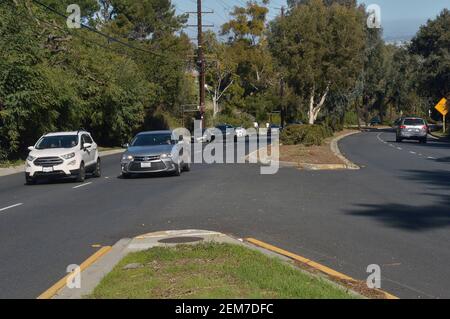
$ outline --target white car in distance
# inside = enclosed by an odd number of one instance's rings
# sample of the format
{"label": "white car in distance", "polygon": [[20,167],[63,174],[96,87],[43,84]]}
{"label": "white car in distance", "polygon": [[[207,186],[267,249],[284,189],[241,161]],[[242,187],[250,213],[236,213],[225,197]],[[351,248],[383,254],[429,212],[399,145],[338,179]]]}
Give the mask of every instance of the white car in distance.
{"label": "white car in distance", "polygon": [[46,134],[39,139],[35,146],[29,147],[30,152],[26,160],[25,173],[26,183],[29,185],[35,184],[38,179],[72,178],[78,182],[84,182],[87,173],[91,173],[95,177],[101,177],[101,161],[99,156],[98,147],[89,132],[83,131],[76,131],[74,132],[62,132]]}
{"label": "white car in distance", "polygon": [[245,137],[247,136],[247,132],[245,128],[241,127],[237,127],[235,130],[235,133],[237,137]]}

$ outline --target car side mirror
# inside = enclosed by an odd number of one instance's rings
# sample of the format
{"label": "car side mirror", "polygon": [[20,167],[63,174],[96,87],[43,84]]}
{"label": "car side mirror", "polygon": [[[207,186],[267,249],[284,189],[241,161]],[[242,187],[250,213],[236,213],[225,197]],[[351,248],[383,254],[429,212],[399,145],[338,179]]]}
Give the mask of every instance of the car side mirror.
{"label": "car side mirror", "polygon": [[35,147],[34,146],[30,146],[29,145],[28,150],[31,151],[35,150]]}
{"label": "car side mirror", "polygon": [[130,146],[130,144],[128,143],[126,143],[122,145],[123,148],[128,149]]}
{"label": "car side mirror", "polygon": [[87,149],[93,146],[92,145],[91,143],[84,143],[83,146],[84,149]]}

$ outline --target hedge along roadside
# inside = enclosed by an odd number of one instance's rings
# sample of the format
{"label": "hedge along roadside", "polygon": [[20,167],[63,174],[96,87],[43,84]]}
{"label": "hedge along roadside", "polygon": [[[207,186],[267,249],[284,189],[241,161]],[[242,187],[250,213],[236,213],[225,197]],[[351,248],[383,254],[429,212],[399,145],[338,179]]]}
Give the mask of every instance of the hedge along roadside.
{"label": "hedge along roadside", "polygon": [[292,125],[283,130],[281,137],[281,142],[286,145],[297,145],[301,144],[305,146],[311,146],[315,145],[319,146],[323,143],[326,138],[334,136],[331,129],[325,126],[321,125]]}

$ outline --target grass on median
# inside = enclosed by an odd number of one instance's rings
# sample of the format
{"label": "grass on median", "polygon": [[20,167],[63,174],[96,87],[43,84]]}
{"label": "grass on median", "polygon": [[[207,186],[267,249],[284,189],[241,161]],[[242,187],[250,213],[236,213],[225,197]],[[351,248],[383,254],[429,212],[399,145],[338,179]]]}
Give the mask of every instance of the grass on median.
{"label": "grass on median", "polygon": [[120,150],[123,148],[119,147],[103,147],[99,146],[98,149],[99,152],[103,152],[116,150]]}
{"label": "grass on median", "polygon": [[[88,298],[125,299],[155,299],[242,298],[256,299],[261,298],[293,298],[297,299],[310,298],[355,298],[350,293],[323,279],[304,272],[275,258],[271,258],[257,251],[236,245],[224,244],[202,244],[200,245],[185,245],[172,248],[157,247],[147,251],[129,254],[102,281]],[[126,270],[125,266],[136,263],[140,267]]]}

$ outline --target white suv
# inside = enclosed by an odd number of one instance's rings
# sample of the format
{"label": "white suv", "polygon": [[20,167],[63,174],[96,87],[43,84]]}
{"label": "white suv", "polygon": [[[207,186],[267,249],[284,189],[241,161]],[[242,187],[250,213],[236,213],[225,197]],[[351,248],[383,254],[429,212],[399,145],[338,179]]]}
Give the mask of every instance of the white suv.
{"label": "white suv", "polygon": [[85,131],[80,131],[76,132],[64,132],[47,134],[41,137],[35,146],[29,147],[30,152],[26,162],[25,174],[27,184],[34,184],[38,178],[74,178],[78,182],[84,182],[87,173],[91,173],[96,177],[101,177],[101,163],[98,151],[98,147],[89,133]]}

